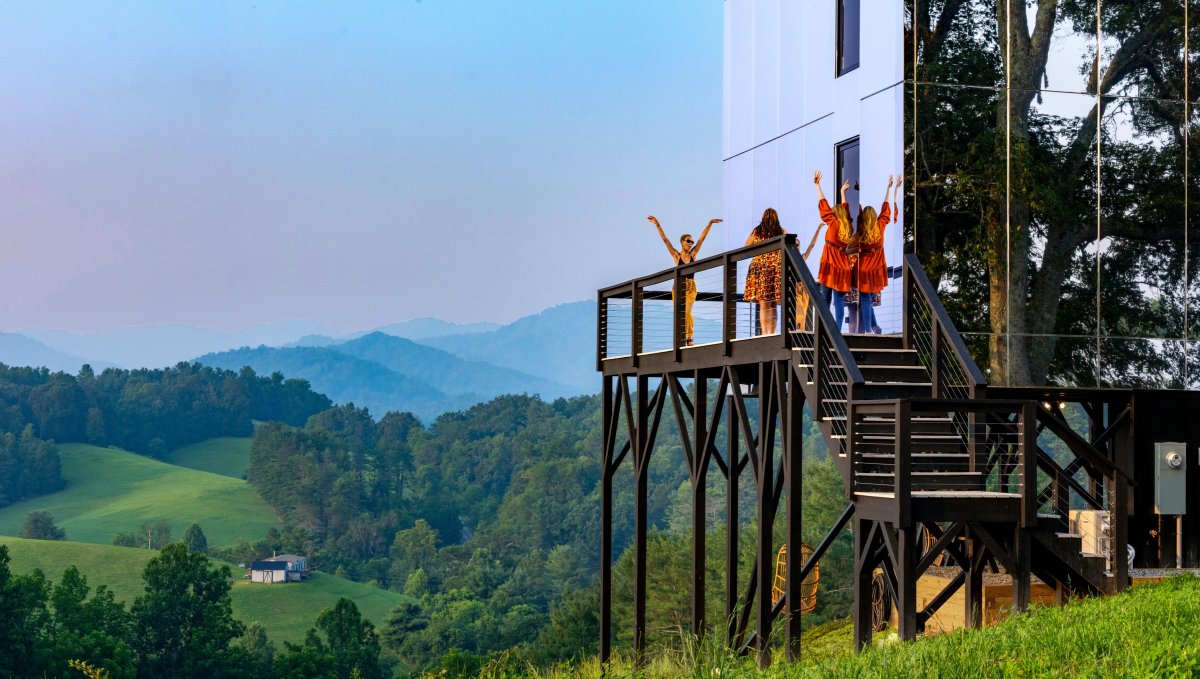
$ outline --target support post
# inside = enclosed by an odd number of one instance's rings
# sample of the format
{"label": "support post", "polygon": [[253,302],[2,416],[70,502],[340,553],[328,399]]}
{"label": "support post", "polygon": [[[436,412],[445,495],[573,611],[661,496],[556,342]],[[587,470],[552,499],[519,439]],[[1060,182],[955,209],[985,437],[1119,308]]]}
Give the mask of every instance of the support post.
{"label": "support post", "polygon": [[615,378],[606,375],[603,379],[603,446],[601,472],[600,560],[600,661],[602,666],[610,660],[612,645],[611,632],[612,610],[612,527],[613,505],[611,456],[614,445],[612,440],[616,433],[612,421],[612,415],[615,408],[613,382]]}
{"label": "support post", "polygon": [[799,661],[801,652],[803,557],[801,548],[802,536],[803,432],[803,408],[805,399],[801,382],[795,371],[785,364],[784,369],[788,378],[785,435],[783,450],[785,456],[786,516],[786,537],[787,559],[785,596],[786,604],[786,656],[789,661]]}
{"label": "support post", "polygon": [[709,457],[707,448],[707,380],[701,377],[701,372],[695,371],[693,381],[694,388],[693,405],[693,458],[694,468],[691,472],[692,490],[692,632],[699,637],[704,635],[706,530],[706,481]]}
{"label": "support post", "polygon": [[[917,632],[916,587],[916,531],[911,527],[897,527],[897,552],[896,556],[897,578],[897,608],[898,632],[901,639],[906,641],[916,638]],[[890,530],[889,526],[884,530]]]}
{"label": "support post", "polygon": [[635,666],[642,667],[645,663],[646,632],[648,498],[648,456],[651,448],[644,439],[648,431],[649,401],[649,377],[640,374],[637,379],[637,425],[635,434],[634,449],[637,455],[634,459],[636,476],[634,562],[634,633],[633,638]]}
{"label": "support post", "polygon": [[983,565],[982,552],[984,548],[980,541],[968,526],[964,531],[967,559],[967,576],[964,583],[964,620],[968,628],[977,629],[982,626],[983,587],[982,582],[982,575]]}
{"label": "support post", "polygon": [[770,637],[772,622],[772,588],[775,553],[773,542],[773,529],[775,510],[773,493],[774,485],[774,450],[772,431],[774,427],[775,409],[772,404],[774,388],[773,372],[775,368],[774,364],[759,364],[759,417],[757,495],[758,522],[757,529],[757,578],[759,583],[756,594],[756,652],[758,668],[763,669],[770,665]]}
{"label": "support post", "polygon": [[872,604],[871,589],[873,562],[868,558],[874,546],[867,541],[872,534],[870,530],[871,522],[856,515],[854,530],[854,561],[855,567],[853,575],[853,607],[854,649],[857,653],[870,644],[872,636]]}
{"label": "support post", "polygon": [[1019,524],[1014,527],[1014,540],[1012,554],[1015,568],[1012,574],[1013,582],[1013,613],[1022,613],[1026,611],[1030,602],[1031,578],[1031,553],[1032,549],[1030,531]]}
{"label": "support post", "polygon": [[737,631],[738,597],[738,540],[739,536],[738,523],[738,502],[739,492],[738,485],[741,462],[738,441],[739,436],[737,416],[733,400],[735,396],[729,394],[726,408],[727,458],[728,471],[727,486],[726,533],[726,593],[725,610],[727,629],[727,642],[731,649],[735,647]]}

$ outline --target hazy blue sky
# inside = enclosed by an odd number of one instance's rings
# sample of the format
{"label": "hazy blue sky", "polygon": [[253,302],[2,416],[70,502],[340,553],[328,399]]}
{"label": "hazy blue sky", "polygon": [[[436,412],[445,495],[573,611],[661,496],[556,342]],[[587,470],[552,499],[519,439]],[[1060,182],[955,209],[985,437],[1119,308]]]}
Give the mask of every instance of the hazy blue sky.
{"label": "hazy blue sky", "polygon": [[0,332],[35,326],[85,331],[128,325],[183,323],[230,329],[281,319],[313,319],[346,331],[429,314],[457,321],[506,321],[560,302],[594,297],[595,288],[670,264],[645,216],[653,211],[672,234],[697,230],[720,210],[722,3],[718,0],[395,0],[391,2],[37,2],[0,2],[0,319]]}

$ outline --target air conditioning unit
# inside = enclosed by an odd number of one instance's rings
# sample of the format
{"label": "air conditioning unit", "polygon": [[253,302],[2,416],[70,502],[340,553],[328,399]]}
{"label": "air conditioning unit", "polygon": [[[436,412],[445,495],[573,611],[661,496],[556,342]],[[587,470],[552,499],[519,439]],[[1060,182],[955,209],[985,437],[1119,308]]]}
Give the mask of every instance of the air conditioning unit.
{"label": "air conditioning unit", "polygon": [[1071,532],[1078,535],[1082,538],[1081,553],[1102,556],[1108,559],[1111,555],[1112,535],[1112,528],[1109,512],[1101,510],[1071,510],[1070,515]]}

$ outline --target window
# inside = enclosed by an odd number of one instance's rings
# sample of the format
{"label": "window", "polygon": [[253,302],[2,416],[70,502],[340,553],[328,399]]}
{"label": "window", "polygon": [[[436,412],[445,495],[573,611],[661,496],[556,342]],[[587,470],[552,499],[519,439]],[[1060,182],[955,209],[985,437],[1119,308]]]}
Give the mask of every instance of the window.
{"label": "window", "polygon": [[837,47],[836,64],[837,76],[841,76],[858,68],[859,64],[860,40],[860,15],[859,0],[837,0],[838,4],[837,21]]}
{"label": "window", "polygon": [[851,187],[845,196],[850,207],[850,213],[852,218],[857,214],[860,204],[859,197],[860,193],[859,188],[860,164],[859,153],[860,143],[859,138],[855,137],[838,144],[836,148],[837,162],[837,180],[835,188],[840,198],[840,189],[844,181],[850,181]]}

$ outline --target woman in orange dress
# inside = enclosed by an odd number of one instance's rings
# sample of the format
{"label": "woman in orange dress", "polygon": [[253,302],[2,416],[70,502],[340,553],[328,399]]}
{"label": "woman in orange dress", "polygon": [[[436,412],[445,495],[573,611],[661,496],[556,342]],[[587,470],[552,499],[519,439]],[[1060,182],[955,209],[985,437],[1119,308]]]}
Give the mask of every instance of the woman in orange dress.
{"label": "woman in orange dress", "polygon": [[833,304],[835,317],[839,332],[843,322],[845,307],[844,301],[845,293],[850,290],[854,268],[854,261],[848,249],[853,235],[848,205],[844,195],[851,185],[848,180],[843,183],[840,194],[841,203],[831,208],[821,188],[822,173],[818,171],[813,175],[819,197],[818,207],[822,221],[828,226],[826,237],[818,272],[818,282],[823,286],[827,305]]}
{"label": "woman in orange dress", "polygon": [[900,186],[894,175],[890,176],[885,198],[878,215],[873,207],[868,206],[864,208],[858,220],[857,236],[860,241],[859,257],[857,277],[860,295],[859,316],[859,327],[863,333],[872,332],[879,334],[881,330],[877,323],[873,309],[875,300],[888,283],[887,264],[883,248],[884,232],[897,209],[894,203],[893,186],[898,193]]}
{"label": "woman in orange dress", "polygon": [[[748,271],[743,300],[757,303],[759,308],[760,334],[775,334],[776,318],[776,306],[779,302],[781,287],[782,257],[779,250],[752,258]],[[746,246],[779,237],[787,232],[780,225],[776,210],[767,207],[759,224],[753,229],[745,241]]]}

